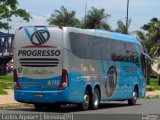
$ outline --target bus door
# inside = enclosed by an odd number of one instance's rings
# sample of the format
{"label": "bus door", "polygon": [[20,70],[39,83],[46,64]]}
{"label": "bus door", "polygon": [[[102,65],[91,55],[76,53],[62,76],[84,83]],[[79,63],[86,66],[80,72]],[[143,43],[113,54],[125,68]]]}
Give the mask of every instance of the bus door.
{"label": "bus door", "polygon": [[149,78],[149,69],[151,66],[151,59],[147,54],[143,53],[142,55],[141,53],[141,63],[142,73],[145,79],[148,80]]}
{"label": "bus door", "polygon": [[146,95],[145,94],[144,95],[145,91],[146,80],[150,78],[147,76],[149,76],[148,72],[149,74],[148,67],[149,69],[148,65],[149,67],[149,62],[150,60],[146,55],[142,53],[140,56],[141,70],[140,74],[141,73],[140,77],[141,75],[140,79],[139,84],[140,82],[140,88],[143,88],[141,89],[142,91],[142,96]]}

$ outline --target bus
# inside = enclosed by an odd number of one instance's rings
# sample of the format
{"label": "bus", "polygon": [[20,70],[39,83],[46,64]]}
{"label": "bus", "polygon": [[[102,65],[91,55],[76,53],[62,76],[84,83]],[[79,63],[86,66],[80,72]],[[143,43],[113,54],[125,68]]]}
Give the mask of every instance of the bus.
{"label": "bus", "polygon": [[14,80],[15,84],[14,89],[14,96],[16,101],[26,103],[34,104],[35,108],[39,110],[50,109],[58,109],[61,105],[68,104],[76,104],[81,110],[98,109],[99,105],[101,101],[120,101],[127,100],[129,105],[135,105],[138,98],[144,98],[146,90],[147,66],[149,65],[150,57],[145,53],[141,44],[136,38],[128,35],[96,29],[83,29],[71,27],[53,26],[23,26],[16,30],[14,45]]}

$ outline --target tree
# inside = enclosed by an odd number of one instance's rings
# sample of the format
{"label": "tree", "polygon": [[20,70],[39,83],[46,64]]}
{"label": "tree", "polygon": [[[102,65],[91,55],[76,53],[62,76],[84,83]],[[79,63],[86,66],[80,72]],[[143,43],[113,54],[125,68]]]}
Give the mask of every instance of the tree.
{"label": "tree", "polygon": [[[160,70],[160,55],[158,59],[158,56],[157,59],[159,63],[157,69]],[[158,76],[158,85],[160,85],[160,73]]]}
{"label": "tree", "polygon": [[75,17],[76,12],[74,11],[69,11],[63,6],[61,6],[60,10],[55,10],[53,14],[51,14],[51,17],[47,20],[49,23],[49,25],[53,25],[64,26],[79,26],[80,25],[80,21]]}
{"label": "tree", "polygon": [[150,44],[151,40],[150,42],[145,32],[143,31],[136,31],[137,37],[138,37],[140,41],[143,46],[144,50],[145,48],[145,52],[147,52],[150,56],[150,52],[149,54],[148,51],[150,48],[151,47]]}
{"label": "tree", "polygon": [[158,56],[156,55],[157,53],[160,49],[159,45],[160,41],[160,20],[159,20],[156,18],[152,18],[150,22],[146,24],[145,23],[142,27],[143,30],[145,30],[145,32],[139,31],[138,30],[137,35],[141,40],[142,42],[145,46],[148,51],[149,55],[154,58]]}
{"label": "tree", "polygon": [[128,23],[128,27],[126,27],[126,26],[122,20],[119,20],[117,23],[118,28],[114,31],[116,32],[120,32],[118,33],[126,34],[126,30],[127,32],[131,23],[131,19],[129,19]]}
{"label": "tree", "polygon": [[92,7],[91,10],[89,10],[87,14],[82,21],[82,28],[94,29],[98,28],[99,29],[111,30],[110,26],[108,26],[110,25],[106,23],[107,18],[111,16],[110,15],[105,13],[105,10],[103,9],[98,9],[94,7]]}
{"label": "tree", "polygon": [[[149,50],[147,49],[148,47],[146,49],[146,45],[147,47],[149,42],[148,43],[148,39],[145,33],[141,31],[137,31],[137,36],[139,39],[146,53],[149,53],[147,51]],[[151,65],[147,65],[147,71],[148,75],[147,73],[146,83],[149,84],[150,84],[150,75],[149,75],[151,71]]]}
{"label": "tree", "polygon": [[[137,32],[137,36],[141,39],[142,43],[145,47],[147,49],[148,53],[151,57],[157,61],[157,57],[159,57],[160,45],[160,20],[159,20],[156,18],[152,18],[149,23],[143,25],[142,28],[144,31],[145,29],[145,32],[139,31]],[[160,82],[160,74],[158,75],[159,77],[159,84]],[[160,59],[158,63],[159,65],[157,66],[160,66]]]}
{"label": "tree", "polygon": [[18,6],[18,1],[16,0],[1,0],[0,3],[0,29],[9,29],[9,26],[7,22],[4,22],[4,20],[11,21],[11,17],[14,16],[23,18],[23,20],[29,21],[31,17],[29,13],[25,12],[27,11],[23,9],[19,9]]}

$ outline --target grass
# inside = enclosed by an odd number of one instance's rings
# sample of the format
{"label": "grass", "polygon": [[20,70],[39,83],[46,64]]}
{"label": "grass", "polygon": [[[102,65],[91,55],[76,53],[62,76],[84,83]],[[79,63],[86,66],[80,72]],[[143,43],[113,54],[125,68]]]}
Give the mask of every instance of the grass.
{"label": "grass", "polygon": [[160,85],[158,85],[158,79],[152,78],[150,80],[150,84],[146,86],[148,87],[146,88],[153,89],[150,91],[159,90],[160,90]]}
{"label": "grass", "polygon": [[[158,84],[158,79],[156,78],[151,78],[150,80],[150,84],[146,86],[146,90],[149,91],[153,91],[157,90],[160,91],[160,86]],[[149,99],[160,98],[160,95],[157,95],[153,96],[147,96],[144,98]]]}
{"label": "grass", "polygon": [[4,105],[0,105],[0,110],[12,109],[19,108],[33,107],[35,107],[31,104],[26,104],[20,103],[22,104],[14,104]]}
{"label": "grass", "polygon": [[8,93],[3,89],[9,89],[13,88],[13,84],[14,86],[13,81],[13,76],[0,76],[0,95],[4,95]]}
{"label": "grass", "polygon": [[160,96],[156,95],[157,96],[147,96],[144,98],[149,99],[153,99],[160,98]]}
{"label": "grass", "polygon": [[0,76],[0,82],[13,82],[13,76]]}

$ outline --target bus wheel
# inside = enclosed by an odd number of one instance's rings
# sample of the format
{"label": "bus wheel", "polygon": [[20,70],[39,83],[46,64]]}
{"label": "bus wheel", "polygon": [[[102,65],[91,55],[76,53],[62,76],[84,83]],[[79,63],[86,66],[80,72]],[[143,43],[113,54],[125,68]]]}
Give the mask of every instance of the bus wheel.
{"label": "bus wheel", "polygon": [[90,108],[94,110],[98,109],[100,101],[100,93],[98,89],[96,88],[94,91],[94,92],[92,96]]}
{"label": "bus wheel", "polygon": [[36,110],[41,110],[39,111],[44,110],[45,106],[44,104],[34,104],[34,106]]}
{"label": "bus wheel", "polygon": [[134,88],[133,97],[133,98],[128,100],[128,105],[135,105],[137,101],[138,96],[138,92],[137,88]]}
{"label": "bus wheel", "polygon": [[90,101],[90,95],[88,90],[86,88],[84,96],[83,98],[84,98],[82,103],[78,104],[78,106],[81,110],[85,111],[88,110]]}

